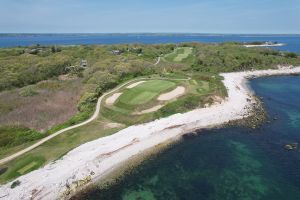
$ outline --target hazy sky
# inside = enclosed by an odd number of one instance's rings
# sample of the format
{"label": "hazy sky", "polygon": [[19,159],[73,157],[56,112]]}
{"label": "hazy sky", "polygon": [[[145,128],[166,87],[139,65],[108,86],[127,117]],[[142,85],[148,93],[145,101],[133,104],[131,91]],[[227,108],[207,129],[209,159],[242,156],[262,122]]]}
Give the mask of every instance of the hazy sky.
{"label": "hazy sky", "polygon": [[300,33],[300,0],[167,0],[57,0],[0,0],[0,32],[5,33],[27,33],[80,33],[145,32],[186,32],[209,33]]}

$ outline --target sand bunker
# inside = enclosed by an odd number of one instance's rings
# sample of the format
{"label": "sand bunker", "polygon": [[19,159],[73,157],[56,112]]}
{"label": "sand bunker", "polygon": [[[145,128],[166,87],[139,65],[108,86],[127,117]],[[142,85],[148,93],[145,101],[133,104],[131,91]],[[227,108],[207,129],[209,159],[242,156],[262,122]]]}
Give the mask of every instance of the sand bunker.
{"label": "sand bunker", "polygon": [[104,126],[105,129],[117,128],[124,127],[124,125],[119,123],[106,123]]}
{"label": "sand bunker", "polygon": [[144,110],[140,112],[136,112],[132,114],[136,115],[140,115],[149,113],[154,112],[158,110],[164,106],[165,105],[159,105],[155,106],[149,109]]}
{"label": "sand bunker", "polygon": [[163,94],[160,95],[157,99],[157,100],[162,101],[166,101],[171,100],[178,97],[183,95],[185,92],[185,88],[182,86],[178,86],[177,88],[167,93]]}
{"label": "sand bunker", "polygon": [[114,94],[108,98],[106,100],[106,104],[109,105],[113,105],[118,98],[123,94],[121,93],[116,93]]}
{"label": "sand bunker", "polygon": [[134,83],[126,87],[126,88],[130,89],[135,87],[147,81],[140,81],[135,83]]}

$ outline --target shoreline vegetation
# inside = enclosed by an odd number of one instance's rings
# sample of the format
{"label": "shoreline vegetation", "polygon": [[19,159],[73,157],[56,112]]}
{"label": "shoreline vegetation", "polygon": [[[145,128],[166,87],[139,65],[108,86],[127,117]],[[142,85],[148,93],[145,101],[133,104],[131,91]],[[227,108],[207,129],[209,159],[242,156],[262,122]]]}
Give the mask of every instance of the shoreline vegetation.
{"label": "shoreline vegetation", "polygon": [[195,131],[197,129],[209,128],[227,123],[233,120],[243,119],[250,116],[254,113],[253,106],[257,103],[253,93],[246,85],[247,80],[262,76],[300,74],[300,67],[281,67],[277,69],[247,71],[241,72],[225,73],[219,74],[224,77],[223,83],[227,89],[228,97],[223,101],[206,108],[202,108],[191,111],[184,114],[178,114],[151,122],[144,124],[131,126],[112,135],[89,142],[71,151],[61,159],[42,168],[25,175],[18,178],[20,185],[12,189],[11,183],[1,186],[0,191],[8,199],[28,199],[34,196],[36,198],[42,197],[51,199],[56,198],[68,198],[77,191],[97,181],[101,181],[120,167],[125,162],[134,156],[173,139],[179,138],[186,133]]}
{"label": "shoreline vegetation", "polygon": [[[279,66],[300,66],[299,54],[278,51],[267,48],[245,48],[242,43],[226,43],[212,44],[190,43],[147,45],[141,44],[53,46],[45,46],[37,45],[28,47],[0,48],[1,83],[0,92],[0,160],[21,151],[48,137],[53,139],[31,149],[26,153],[0,166],[0,184],[7,184],[0,187],[0,191],[5,191],[9,194],[9,184],[16,191],[24,187],[29,187],[26,191],[34,197],[44,193],[45,188],[41,188],[24,178],[33,174],[38,174],[46,179],[36,184],[46,185],[54,196],[61,193],[70,194],[83,186],[95,181],[95,174],[103,173],[91,168],[88,173],[83,166],[99,161],[105,165],[108,159],[121,152],[123,157],[131,149],[130,155],[136,151],[136,145],[142,147],[145,141],[150,140],[144,147],[152,147],[158,141],[164,142],[176,135],[181,136],[182,132],[190,131],[190,127],[202,127],[202,119],[191,124],[191,120],[197,120],[190,113],[200,113],[222,105],[230,90],[225,88],[227,79],[225,74],[235,72],[275,69]],[[103,143],[103,149],[96,147],[87,151],[88,156],[73,164],[68,158],[75,151],[99,140],[108,141]],[[53,173],[52,168],[63,161],[69,163],[70,172],[63,170],[56,173],[62,177],[61,181],[47,172]],[[125,132],[136,128],[145,134],[143,139],[137,134],[128,135],[125,141],[117,139],[108,146],[110,138],[117,138]],[[113,89],[112,94],[123,93],[110,104],[105,103],[109,96],[102,97]],[[138,81],[144,79],[148,80],[128,88],[124,87],[115,90],[126,83]],[[76,127],[83,122],[85,125],[68,131],[56,136],[65,128]],[[76,172],[80,175],[65,179],[70,173]],[[184,89],[184,93],[177,95],[176,88]],[[102,110],[96,115],[95,110],[96,106]],[[159,99],[162,94],[167,94],[168,98]],[[101,104],[97,103],[99,98],[104,98]],[[98,152],[102,153],[99,157],[93,158]],[[32,124],[33,119],[37,126],[27,126]],[[60,183],[58,192],[55,183]],[[160,133],[167,133],[175,131],[173,135]],[[235,89],[246,87],[238,85]],[[84,122],[91,118],[90,124]],[[19,195],[27,196],[26,192]],[[168,119],[174,119],[169,124]],[[39,174],[41,170],[46,174]],[[64,110],[69,111],[68,116]],[[97,168],[102,165],[98,163]]]}

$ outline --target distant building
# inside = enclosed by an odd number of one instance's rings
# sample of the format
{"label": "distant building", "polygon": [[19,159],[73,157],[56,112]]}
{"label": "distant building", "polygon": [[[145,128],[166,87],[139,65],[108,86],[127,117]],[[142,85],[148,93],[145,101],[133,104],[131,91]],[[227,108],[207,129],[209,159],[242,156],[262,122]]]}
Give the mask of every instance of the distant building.
{"label": "distant building", "polygon": [[85,68],[87,67],[87,60],[81,60],[80,65],[80,67]]}
{"label": "distant building", "polygon": [[112,52],[114,55],[118,55],[122,54],[122,51],[120,50],[112,50]]}
{"label": "distant building", "polygon": [[269,41],[265,43],[267,44],[265,45],[271,45],[278,44],[278,42],[275,42]]}

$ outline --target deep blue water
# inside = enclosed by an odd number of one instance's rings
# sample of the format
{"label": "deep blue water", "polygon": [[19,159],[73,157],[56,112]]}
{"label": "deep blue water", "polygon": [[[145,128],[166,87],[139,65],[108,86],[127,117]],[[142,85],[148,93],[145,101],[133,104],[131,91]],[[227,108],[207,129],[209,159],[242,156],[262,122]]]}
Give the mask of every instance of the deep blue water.
{"label": "deep blue water", "polygon": [[89,44],[109,44],[132,43],[140,43],[151,44],[168,43],[191,42],[201,42],[205,43],[220,42],[236,41],[240,42],[263,41],[269,41],[283,43],[287,44],[287,46],[281,47],[276,47],[277,49],[285,51],[297,52],[300,53],[300,35],[227,35],[191,34],[156,35],[134,34],[109,35],[105,34],[18,34],[20,35],[12,34],[0,34],[0,47],[4,47],[25,46],[38,44],[49,45],[66,45]]}
{"label": "deep blue water", "polygon": [[84,195],[80,199],[138,200],[168,199],[205,200],[209,199],[224,200],[238,200],[242,199],[251,200],[295,200],[300,199],[300,149],[289,151],[284,148],[287,143],[300,143],[300,76],[279,76],[274,77],[261,78],[251,81],[251,85],[258,96],[262,97],[269,116],[270,122],[255,130],[241,127],[237,127],[200,131],[199,135],[188,137],[159,154],[146,161],[114,185],[104,190],[95,189]]}

